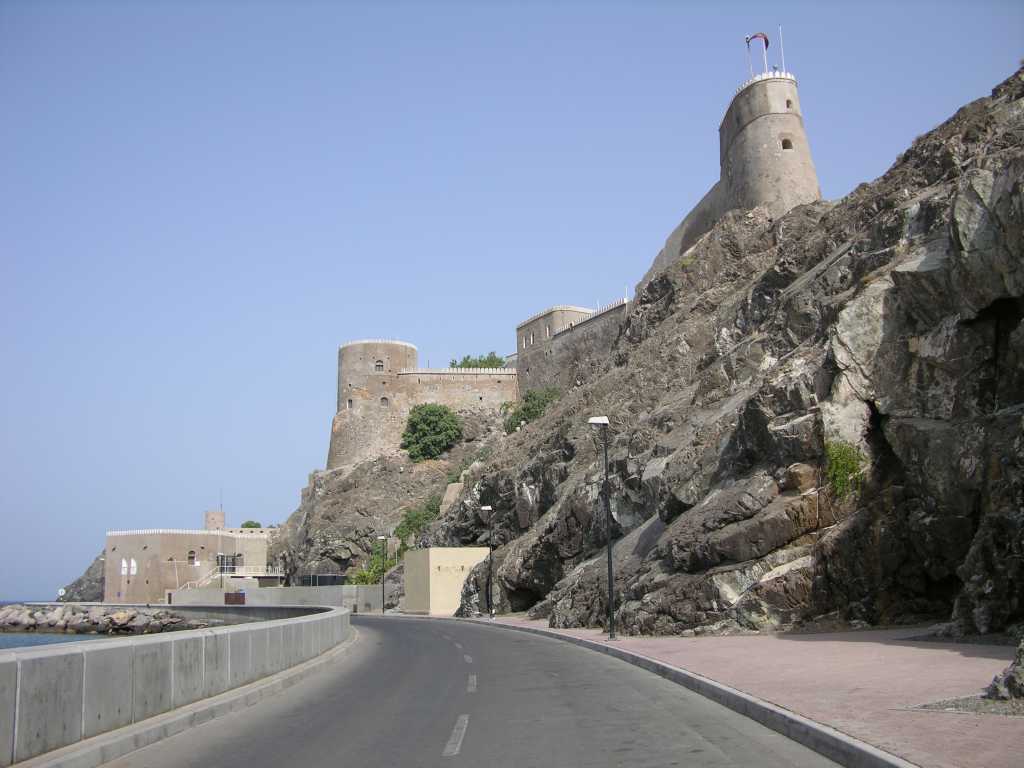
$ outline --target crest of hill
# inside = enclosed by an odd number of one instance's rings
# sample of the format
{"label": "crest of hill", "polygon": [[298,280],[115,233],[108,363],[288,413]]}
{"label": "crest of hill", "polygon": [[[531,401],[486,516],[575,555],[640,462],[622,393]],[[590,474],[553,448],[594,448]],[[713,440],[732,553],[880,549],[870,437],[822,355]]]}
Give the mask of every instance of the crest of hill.
{"label": "crest of hill", "polygon": [[[606,615],[603,552],[608,536],[599,502],[601,467],[587,416],[605,414],[612,420],[611,471],[619,624],[628,632],[678,634],[754,630],[828,621],[880,623],[949,618],[962,631],[993,632],[1024,619],[1024,240],[1024,100],[1024,74],[1020,71],[913,143],[883,176],[835,203],[813,202],[774,220],[764,208],[730,212],[679,258],[651,277],[632,305],[610,355],[595,363],[542,418],[503,440],[431,532],[437,545],[472,545],[488,540],[488,520],[479,507],[493,506],[497,602],[503,610],[528,610],[558,626],[601,626]],[[857,458],[855,493],[841,497],[828,482],[827,456],[843,445]],[[487,573],[482,565],[466,580],[461,613],[478,611]]]}

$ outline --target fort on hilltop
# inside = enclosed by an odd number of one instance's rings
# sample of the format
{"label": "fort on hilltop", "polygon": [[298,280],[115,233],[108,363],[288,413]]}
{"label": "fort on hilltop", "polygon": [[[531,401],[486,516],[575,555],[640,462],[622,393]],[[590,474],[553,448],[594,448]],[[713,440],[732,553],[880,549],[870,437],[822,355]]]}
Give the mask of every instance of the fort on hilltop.
{"label": "fort on hilltop", "polygon": [[[337,410],[332,423],[327,469],[337,469],[398,450],[410,408],[421,403],[441,403],[457,411],[497,411],[504,402],[516,400],[522,392],[547,387],[566,389],[581,383],[586,368],[606,357],[620,334],[631,305],[628,296],[598,309],[560,304],[528,317],[516,327],[516,351],[506,358],[506,367],[493,369],[419,368],[415,345],[403,341],[369,340],[348,342],[339,348]],[[719,127],[720,178],[675,229],[638,286],[642,288],[656,274],[685,254],[727,211],[765,207],[771,217],[780,217],[794,207],[821,199],[820,189],[804,124],[795,75],[775,70],[753,75],[736,89]]]}

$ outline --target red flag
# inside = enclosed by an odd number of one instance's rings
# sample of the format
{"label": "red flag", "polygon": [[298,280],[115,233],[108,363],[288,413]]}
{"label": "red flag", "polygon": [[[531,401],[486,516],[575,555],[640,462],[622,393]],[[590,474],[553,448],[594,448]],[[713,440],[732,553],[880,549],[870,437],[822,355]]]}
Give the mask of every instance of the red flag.
{"label": "red flag", "polygon": [[765,49],[769,48],[769,40],[766,34],[762,32],[758,32],[754,34],[746,37],[745,39],[748,49],[752,40],[759,39],[763,40]]}

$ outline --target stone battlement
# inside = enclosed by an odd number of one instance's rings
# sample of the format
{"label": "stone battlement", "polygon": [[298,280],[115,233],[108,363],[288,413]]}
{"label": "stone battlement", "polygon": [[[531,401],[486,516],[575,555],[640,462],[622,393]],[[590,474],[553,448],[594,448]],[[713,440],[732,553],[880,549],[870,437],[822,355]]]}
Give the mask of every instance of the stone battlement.
{"label": "stone battlement", "polygon": [[613,311],[631,302],[628,298],[623,298],[606,305],[602,306],[591,314],[590,316],[565,326],[555,331],[552,336],[557,336],[563,333],[570,332],[583,325],[599,318],[608,312]]}
{"label": "stone battlement", "polygon": [[189,529],[171,529],[160,528],[156,529],[138,529],[107,531],[105,535],[109,537],[120,536],[155,535],[175,534],[184,535],[213,535],[234,538],[245,538],[260,534],[268,536],[268,531],[264,529],[249,529],[254,533],[238,533],[227,530]]}
{"label": "stone battlement", "polygon": [[419,349],[414,344],[396,339],[384,339],[365,339],[348,341],[340,345],[339,350],[359,345],[394,345],[403,346],[415,350]]}
{"label": "stone battlement", "polygon": [[517,371],[513,368],[411,368],[407,369],[401,369],[397,372],[399,376],[417,375],[451,375],[455,376],[474,375],[496,375],[515,376]]}
{"label": "stone battlement", "polygon": [[740,85],[735,89],[733,98],[747,88],[755,83],[766,80],[779,79],[790,80],[796,83],[796,78],[791,72],[773,71],[757,74]]}
{"label": "stone battlement", "polygon": [[517,330],[521,329],[536,320],[550,314],[557,312],[567,312],[592,313],[595,311],[588,308],[571,305],[555,305],[537,313],[536,313],[520,323],[516,326]]}

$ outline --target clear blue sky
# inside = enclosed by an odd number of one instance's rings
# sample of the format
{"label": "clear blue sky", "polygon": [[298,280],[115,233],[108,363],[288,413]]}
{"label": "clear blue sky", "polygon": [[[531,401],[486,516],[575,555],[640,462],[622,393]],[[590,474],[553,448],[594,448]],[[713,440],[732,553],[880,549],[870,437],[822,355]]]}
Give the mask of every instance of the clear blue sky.
{"label": "clear blue sky", "polygon": [[670,231],[717,177],[717,126],[733,90],[747,76],[743,35],[784,25],[787,66],[798,75],[806,122],[824,194],[833,199],[882,173],[910,141],[1010,74],[1021,60],[1024,5],[1018,2],[916,3],[646,3],[62,3],[5,1],[0,6],[0,348],[3,364],[0,500],[4,548],[0,599],[50,597],[102,548],[105,529],[197,526],[222,489],[229,521],[282,522],[295,507],[309,471],[323,467],[334,404],[337,345],[355,337],[399,337],[419,345],[422,364],[485,351],[512,352],[515,322],[553,303],[593,304],[618,298],[641,277]]}

